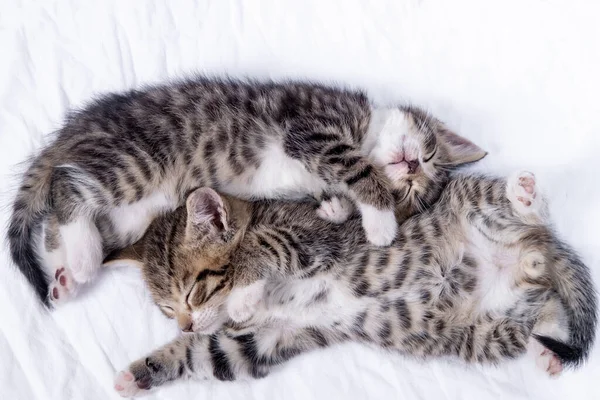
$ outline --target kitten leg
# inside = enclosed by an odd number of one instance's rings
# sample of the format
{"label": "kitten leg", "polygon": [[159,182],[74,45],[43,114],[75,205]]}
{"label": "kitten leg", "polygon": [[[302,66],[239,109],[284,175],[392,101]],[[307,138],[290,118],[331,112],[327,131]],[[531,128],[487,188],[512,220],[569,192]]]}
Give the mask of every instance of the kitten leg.
{"label": "kitten leg", "polygon": [[534,174],[526,171],[521,171],[514,174],[507,179],[507,191],[506,195],[512,205],[514,210],[527,220],[525,222],[539,223],[543,223],[546,216],[546,206],[542,196],[536,184],[536,179]]}
{"label": "kitten leg", "polygon": [[300,328],[296,329],[277,326],[265,326],[258,328],[248,328],[242,331],[231,329],[222,330],[212,335],[185,335],[160,348],[149,355],[134,362],[125,370],[120,372],[115,379],[115,390],[123,397],[141,396],[149,390],[168,382],[180,379],[214,379],[224,381],[231,381],[242,378],[263,378],[275,367],[304,352],[325,346],[336,341],[335,337],[314,327]]}
{"label": "kitten leg", "polygon": [[386,246],[390,244],[395,237],[398,228],[394,212],[393,210],[382,210],[368,204],[363,203],[359,203],[358,206],[362,216],[362,225],[368,240],[375,245],[380,246]]}
{"label": "kitten leg", "polygon": [[46,221],[42,233],[42,244],[39,253],[43,260],[43,265],[48,275],[54,278],[49,287],[49,291],[48,295],[51,302],[55,306],[68,300],[76,294],[79,285],[74,280],[71,273],[65,266],[65,249],[62,243],[59,231],[59,225],[55,215],[50,215]]}
{"label": "kitten leg", "polygon": [[[346,187],[351,197],[357,204],[362,216],[362,224],[368,240],[378,246],[387,246],[394,240],[397,230],[397,223],[394,211],[395,205],[391,183],[383,171],[372,163],[356,146],[348,143],[344,132],[332,131],[333,127],[329,125],[320,126],[318,121],[299,120],[290,122],[288,134],[284,143],[284,148],[287,155],[293,158],[300,160],[308,171],[315,174],[329,185]],[[325,135],[314,132],[321,129],[328,133]],[[314,136],[319,136],[319,140],[310,140]]]}
{"label": "kitten leg", "polygon": [[227,311],[230,318],[235,322],[243,322],[248,320],[255,314],[263,299],[266,280],[262,279],[249,285],[241,287],[234,287],[228,297],[227,302]]}
{"label": "kitten leg", "polygon": [[321,201],[319,208],[317,210],[317,215],[321,218],[336,224],[344,223],[353,212],[353,205],[347,198],[343,197],[334,196],[326,200]]}
{"label": "kitten leg", "polygon": [[70,270],[74,280],[81,284],[90,281],[100,267],[103,259],[102,239],[96,226],[92,220],[87,217],[81,216],[76,218],[68,224],[60,226],[60,232],[65,248],[67,265],[65,266]]}

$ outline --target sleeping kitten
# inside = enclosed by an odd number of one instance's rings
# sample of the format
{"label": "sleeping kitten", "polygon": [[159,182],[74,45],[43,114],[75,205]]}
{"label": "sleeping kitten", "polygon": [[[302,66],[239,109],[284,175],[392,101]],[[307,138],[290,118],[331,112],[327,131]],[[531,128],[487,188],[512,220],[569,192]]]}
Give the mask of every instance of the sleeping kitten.
{"label": "sleeping kitten", "polygon": [[[264,83],[198,78],[178,83],[104,96],[82,110],[69,115],[54,141],[35,158],[25,176],[15,201],[8,233],[12,257],[44,303],[64,301],[73,295],[78,285],[90,281],[109,251],[127,246],[139,239],[156,214],[175,209],[192,189],[205,185],[242,198],[301,198],[309,195],[317,197],[333,192],[347,193],[360,211],[367,239],[377,246],[389,245],[398,229],[393,206],[399,206],[398,222],[432,204],[447,181],[449,168],[481,159],[486,153],[467,140],[447,130],[439,121],[412,107],[373,110],[365,93],[305,83]],[[324,217],[341,220],[347,215],[348,206],[331,209],[341,201],[334,197],[317,212]],[[50,226],[42,239],[50,253],[40,261],[40,226]]]}
{"label": "sleeping kitten", "polygon": [[434,207],[404,222],[391,248],[374,247],[366,239],[356,215],[340,226],[315,217],[310,205],[276,202],[249,203],[219,195],[211,189],[201,188],[190,194],[186,206],[155,220],[140,242],[108,258],[107,265],[138,265],[157,304],[166,315],[176,319],[183,330],[197,332],[179,338],[135,362],[117,376],[115,388],[122,396],[132,396],[175,379],[186,378],[232,380],[244,377],[264,377],[274,367],[303,352],[341,342],[355,341],[376,345],[421,358],[453,356],[468,362],[495,364],[530,352],[549,375],[559,375],[564,365],[579,365],[587,356],[595,338],[596,314],[596,295],[588,269],[568,246],[559,240],[547,224],[545,205],[532,174],[523,172],[506,180],[471,176],[453,178]]}

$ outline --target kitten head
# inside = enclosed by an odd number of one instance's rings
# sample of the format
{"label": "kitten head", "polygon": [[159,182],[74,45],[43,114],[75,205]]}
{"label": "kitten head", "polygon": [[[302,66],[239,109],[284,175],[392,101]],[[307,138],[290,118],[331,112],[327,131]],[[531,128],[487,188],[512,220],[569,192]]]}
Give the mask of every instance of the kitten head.
{"label": "kitten head", "polygon": [[167,317],[176,319],[181,330],[185,332],[214,333],[227,321],[225,302],[232,286],[233,271],[228,267],[229,256],[238,244],[242,234],[231,214],[236,212],[229,201],[208,188],[200,188],[190,194],[184,207],[156,219],[149,228],[143,238],[133,246],[110,255],[104,264],[134,264],[142,269],[145,281],[156,303]]}
{"label": "kitten head", "polygon": [[397,207],[409,216],[422,211],[436,201],[449,179],[449,173],[456,168],[482,159],[487,153],[470,141],[449,130],[443,123],[416,107],[408,106],[394,109],[378,110],[374,111],[370,128],[376,138],[367,150],[369,151],[368,157],[377,165],[382,167],[394,187]]}

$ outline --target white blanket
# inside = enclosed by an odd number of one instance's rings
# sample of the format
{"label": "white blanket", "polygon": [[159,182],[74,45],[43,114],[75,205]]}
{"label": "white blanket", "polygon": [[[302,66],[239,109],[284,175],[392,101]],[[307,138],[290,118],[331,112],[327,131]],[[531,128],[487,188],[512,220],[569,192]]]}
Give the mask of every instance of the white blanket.
{"label": "white blanket", "polygon": [[[248,0],[196,1],[140,0],[64,1],[3,0],[0,13],[0,127],[1,225],[6,223],[19,169],[14,166],[45,144],[44,135],[58,128],[67,109],[81,106],[96,93],[125,89],[198,71],[255,77],[291,77],[340,82],[364,87],[380,103],[412,102],[424,107],[491,153],[476,169],[499,173],[525,168],[536,173],[550,199],[556,230],[580,252],[600,283],[600,37],[598,1],[538,1],[352,0],[268,1]],[[149,299],[136,270],[108,270],[80,298],[50,314],[42,310],[2,246],[0,261],[0,399],[99,399],[118,398],[113,389],[113,375],[132,361],[178,335],[174,322],[163,317]],[[204,382],[178,383],[152,394],[155,399],[407,399],[600,399],[600,351],[596,347],[588,364],[574,372],[569,371],[557,380],[550,380],[527,358],[492,369],[437,361],[424,363],[357,345],[343,345],[295,358],[264,380],[236,383]]]}

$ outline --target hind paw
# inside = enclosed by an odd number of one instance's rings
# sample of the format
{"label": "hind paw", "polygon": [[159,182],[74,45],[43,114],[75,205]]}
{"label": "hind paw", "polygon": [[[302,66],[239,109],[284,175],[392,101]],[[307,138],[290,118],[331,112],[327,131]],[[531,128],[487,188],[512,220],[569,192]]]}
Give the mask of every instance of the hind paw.
{"label": "hind paw", "polygon": [[553,352],[546,348],[536,341],[531,341],[528,346],[530,352],[534,354],[536,366],[543,371],[553,378],[557,378],[562,373],[563,369],[563,365],[561,361]]}
{"label": "hind paw", "polygon": [[49,293],[52,303],[57,304],[62,303],[74,296],[77,289],[77,284],[73,278],[69,270],[64,267],[59,267],[55,272],[54,281],[50,284]]}
{"label": "hind paw", "polygon": [[551,377],[555,378],[559,376],[563,371],[563,367],[562,363],[558,357],[551,351],[545,348],[536,358],[536,365],[544,371]]}
{"label": "hind paw", "polygon": [[534,174],[526,171],[522,171],[510,177],[507,182],[507,197],[511,202],[515,210],[522,215],[534,215],[541,216],[544,203],[538,189],[535,176]]}

